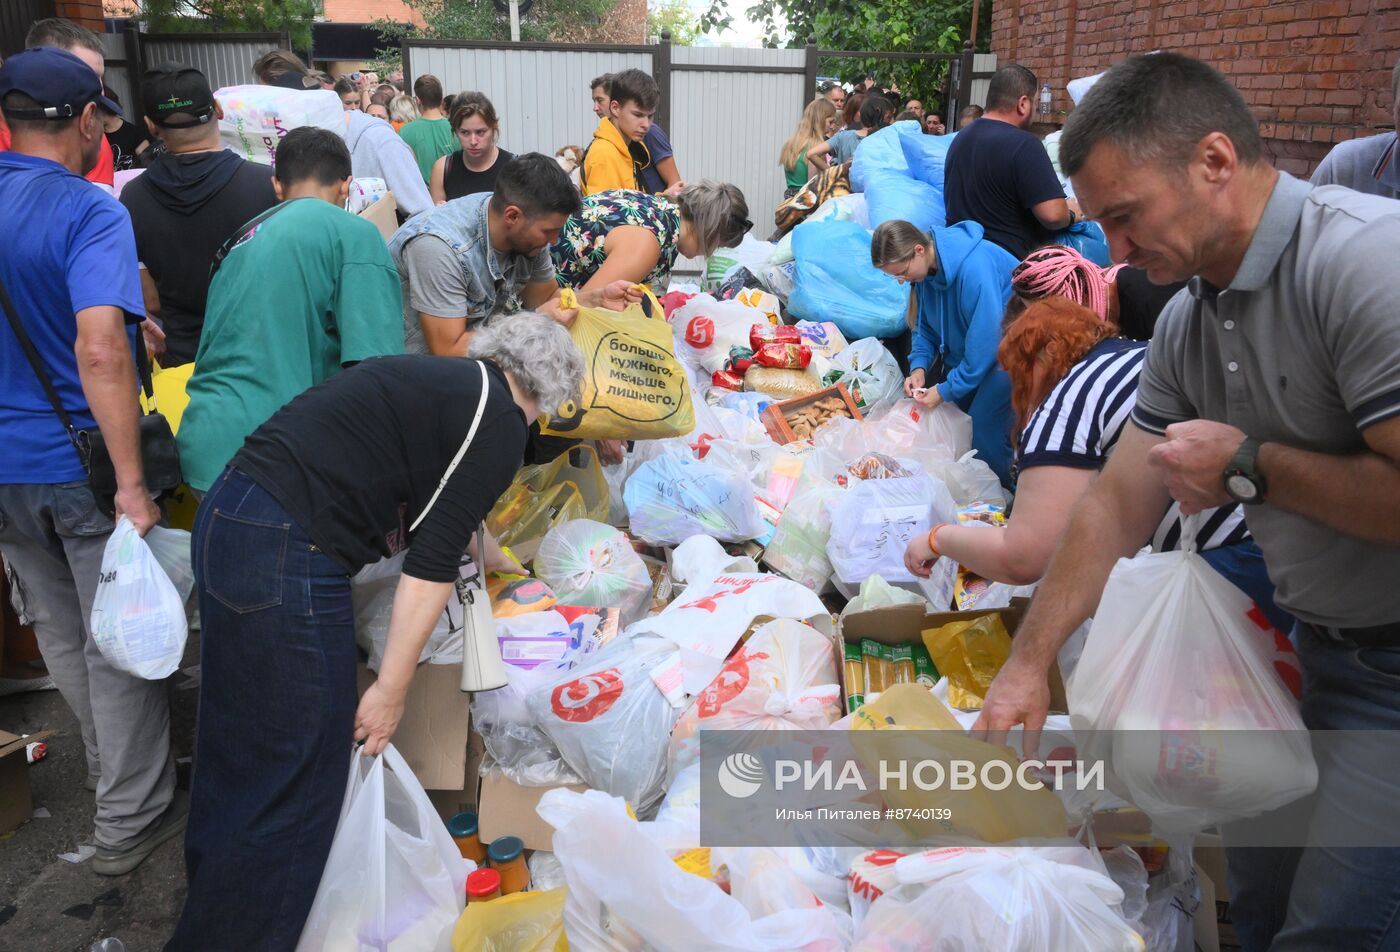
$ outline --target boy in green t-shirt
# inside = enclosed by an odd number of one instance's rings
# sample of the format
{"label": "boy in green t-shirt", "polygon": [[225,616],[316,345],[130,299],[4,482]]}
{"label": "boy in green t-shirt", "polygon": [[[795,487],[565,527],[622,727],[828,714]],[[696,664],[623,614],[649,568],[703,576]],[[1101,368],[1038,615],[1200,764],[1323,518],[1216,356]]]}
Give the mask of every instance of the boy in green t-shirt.
{"label": "boy in green t-shirt", "polygon": [[436,77],[426,74],[417,79],[414,84],[414,95],[421,114],[419,118],[405,125],[400,131],[400,136],[412,149],[425,181],[430,183],[432,170],[437,159],[457,150],[459,146],[454,137],[450,122],[443,109],[444,95],[441,83]]}
{"label": "boy in green t-shirt", "polygon": [[351,176],[351,157],[343,140],[337,134],[310,126],[291,130],[279,143],[273,188],[281,203],[243,227],[221,250],[210,285],[203,330],[177,436],[184,475],[191,488],[206,493],[250,433],[293,398],[357,361],[403,351],[402,301],[398,274],[377,226],[344,210]]}

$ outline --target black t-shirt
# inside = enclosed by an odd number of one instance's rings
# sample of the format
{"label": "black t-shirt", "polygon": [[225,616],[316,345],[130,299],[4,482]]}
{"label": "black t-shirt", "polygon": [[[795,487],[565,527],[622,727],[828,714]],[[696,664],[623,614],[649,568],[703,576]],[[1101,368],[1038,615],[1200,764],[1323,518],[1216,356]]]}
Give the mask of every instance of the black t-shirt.
{"label": "black t-shirt", "polygon": [[410,536],[409,529],[429,502],[471,427],[480,396],[480,362],[460,357],[402,355],[366,360],[299,395],[250,435],[232,462],[276,498],[322,551],[351,572],[410,546],[403,569],[407,575],[433,582],[454,581],[471,536],[519,470],[529,429],[523,413],[514,401],[504,373],[487,361],[489,392],[481,422],[471,444],[421,525]]}
{"label": "black t-shirt", "polygon": [[231,151],[163,155],[124,188],[120,199],[130,212],[139,258],[156,284],[162,306],[158,316],[166,335],[166,353],[160,361],[166,367],[193,362],[197,352],[210,280],[210,269],[215,252],[241,226],[275,204],[271,168],[246,161]]}
{"label": "black t-shirt", "polygon": [[444,178],[444,189],[448,200],[454,199],[481,192],[494,192],[498,176],[504,164],[516,156],[505,150],[499,150],[496,162],[489,168],[480,172],[472,171],[466,164],[463,154],[460,150],[449,154],[445,157]]}
{"label": "black t-shirt", "polygon": [[114,171],[130,170],[134,167],[136,155],[142,143],[151,141],[145,130],[124,119],[121,126],[115,133],[107,133],[107,138],[113,153]]}
{"label": "black t-shirt", "polygon": [[1020,261],[1032,250],[1050,240],[1051,233],[1041,225],[1030,209],[1035,205],[1065,196],[1043,144],[1034,136],[1005,122],[983,117],[957,133],[946,157],[944,189],[948,226],[969,219],[983,225],[986,238],[998,244]]}
{"label": "black t-shirt", "polygon": [[1186,282],[1176,282],[1165,285],[1153,284],[1142,269],[1126,267],[1118,272],[1114,281],[1118,305],[1117,320],[1122,336],[1134,341],[1147,341],[1151,339],[1156,321],[1167,303],[1175,294],[1186,287]]}

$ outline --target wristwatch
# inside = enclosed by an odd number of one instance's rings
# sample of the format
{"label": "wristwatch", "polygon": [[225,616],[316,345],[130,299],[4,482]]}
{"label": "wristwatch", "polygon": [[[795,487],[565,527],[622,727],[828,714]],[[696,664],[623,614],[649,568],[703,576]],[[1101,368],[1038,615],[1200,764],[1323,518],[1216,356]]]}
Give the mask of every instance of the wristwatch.
{"label": "wristwatch", "polygon": [[1230,497],[1242,504],[1253,505],[1265,502],[1266,481],[1257,469],[1257,458],[1261,444],[1258,440],[1246,438],[1240,445],[1224,472],[1224,482],[1226,491]]}

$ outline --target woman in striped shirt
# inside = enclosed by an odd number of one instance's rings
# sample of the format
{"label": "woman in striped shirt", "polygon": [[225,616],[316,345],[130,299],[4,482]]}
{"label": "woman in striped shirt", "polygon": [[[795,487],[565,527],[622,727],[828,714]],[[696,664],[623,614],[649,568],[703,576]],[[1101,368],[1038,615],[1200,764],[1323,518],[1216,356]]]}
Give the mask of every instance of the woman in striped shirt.
{"label": "woman in striped shirt", "polygon": [[[914,574],[927,577],[937,557],[947,556],[984,578],[1016,584],[1038,582],[1067,527],[1075,505],[1103,467],[1130,418],[1147,345],[1118,337],[1118,327],[1088,308],[1058,295],[1031,304],[1007,327],[997,357],[1012,379],[1012,404],[1019,432],[1014,459],[1018,481],[1014,506],[1003,529],[945,524],[909,542],[906,565]],[[1255,600],[1280,630],[1289,630],[1290,620],[1276,609],[1260,551],[1248,533],[1242,507],[1234,503],[1203,513],[1196,544],[1203,557]],[[1158,552],[1181,548],[1181,512],[1174,502],[1150,539],[1143,542]]]}

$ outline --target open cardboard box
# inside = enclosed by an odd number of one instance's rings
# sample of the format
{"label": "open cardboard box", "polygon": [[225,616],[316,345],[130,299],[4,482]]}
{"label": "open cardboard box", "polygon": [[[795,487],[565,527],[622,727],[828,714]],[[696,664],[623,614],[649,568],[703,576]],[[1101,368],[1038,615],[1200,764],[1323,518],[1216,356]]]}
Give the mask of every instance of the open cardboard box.
{"label": "open cardboard box", "polygon": [[25,737],[0,730],[0,835],[10,832],[29,820],[34,812],[29,775],[29,766],[25,752],[28,744],[44,740],[53,733],[49,731],[35,733]]}
{"label": "open cardboard box", "polygon": [[[461,668],[459,664],[419,664],[407,695],[403,717],[392,740],[393,746],[402,754],[423,787],[429,791],[461,791],[466,788],[469,735],[469,695],[460,690]],[[376,676],[363,662],[357,666],[358,691],[362,696]]]}
{"label": "open cardboard box", "polygon": [[[923,644],[922,633],[925,629],[938,627],[955,621],[972,619],[995,613],[1001,614],[1006,628],[1013,640],[1029,605],[1029,598],[1013,599],[1009,607],[997,609],[980,609],[957,612],[952,611],[928,613],[923,606],[913,604],[893,606],[853,613],[840,620],[840,635],[846,643],[857,643],[868,638],[890,645]],[[1063,679],[1057,663],[1049,670],[1050,713],[1068,713],[1068,708]],[[842,689],[845,697],[845,686],[843,682]],[[841,670],[844,680],[844,665]]]}

